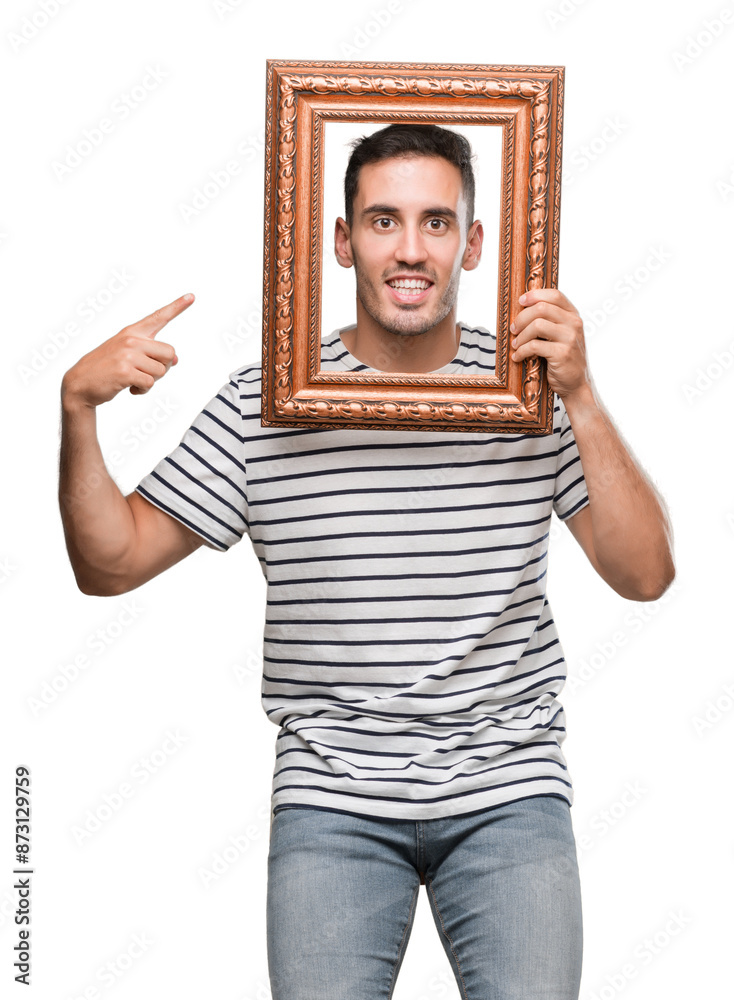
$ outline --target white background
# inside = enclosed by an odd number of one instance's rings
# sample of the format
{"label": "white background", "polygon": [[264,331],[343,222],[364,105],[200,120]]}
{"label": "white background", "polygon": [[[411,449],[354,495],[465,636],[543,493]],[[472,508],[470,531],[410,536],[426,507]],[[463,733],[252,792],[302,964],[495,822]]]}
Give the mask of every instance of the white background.
{"label": "white background", "polygon": [[[43,998],[269,997],[264,922],[269,796],[275,731],[258,704],[264,583],[248,541],[225,555],[203,550],[126,598],[91,598],[78,592],[66,556],[56,501],[59,384],[66,369],[98,342],[189,290],[198,300],[160,336],[175,344],[181,361],[146,397],[123,394],[99,412],[100,438],[118,484],[127,493],[178,441],[191,420],[234,370],[260,355],[265,58],[288,58],[566,65],[560,285],[585,317],[590,363],[601,398],[669,503],[676,534],[678,581],[657,605],[623,601],[598,579],[563,525],[555,529],[548,591],[568,659],[566,755],[577,796],[571,813],[579,845],[585,920],[583,999],[720,996],[730,982],[732,859],[731,761],[734,696],[730,628],[734,518],[728,437],[734,354],[730,299],[734,175],[729,94],[734,45],[734,10],[721,4],[540,0],[447,4],[435,0],[362,3],[257,3],[252,0],[69,0],[45,21],[39,1],[5,3],[2,13],[2,297],[3,513],[0,563],[3,648],[0,892],[0,990]],[[33,771],[33,984],[29,992],[13,982],[13,773],[21,763]],[[459,996],[423,895],[394,1000]],[[106,117],[114,127],[63,177],[54,168]],[[185,210],[233,160],[240,170],[195,213]]]}

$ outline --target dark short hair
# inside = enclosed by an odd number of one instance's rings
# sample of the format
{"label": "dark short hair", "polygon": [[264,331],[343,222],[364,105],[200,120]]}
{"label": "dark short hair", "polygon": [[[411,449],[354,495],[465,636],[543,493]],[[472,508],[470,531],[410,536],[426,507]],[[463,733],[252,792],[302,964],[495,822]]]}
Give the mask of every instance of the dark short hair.
{"label": "dark short hair", "polygon": [[352,141],[352,151],[346,170],[344,184],[346,222],[351,227],[353,220],[353,205],[357,189],[359,172],[364,165],[391,158],[414,156],[441,157],[460,169],[463,191],[468,207],[468,225],[473,221],[474,211],[475,183],[472,162],[472,151],[469,142],[461,135],[448,129],[429,123],[395,123],[387,126],[370,135]]}

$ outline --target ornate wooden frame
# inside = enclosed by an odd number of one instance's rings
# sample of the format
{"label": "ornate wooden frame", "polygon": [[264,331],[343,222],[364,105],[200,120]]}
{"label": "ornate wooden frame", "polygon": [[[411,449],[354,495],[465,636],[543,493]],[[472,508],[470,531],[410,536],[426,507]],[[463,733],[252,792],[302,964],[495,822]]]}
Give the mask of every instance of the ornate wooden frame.
{"label": "ornate wooden frame", "polygon": [[[510,360],[509,327],[519,309],[518,298],[525,289],[557,286],[561,172],[563,67],[267,61],[262,417],[263,426],[551,433],[554,405],[542,358],[515,363]],[[501,125],[504,134],[496,331],[497,347],[495,376],[320,371],[320,314],[323,177],[323,125],[327,121],[428,121],[460,128],[461,123]]]}

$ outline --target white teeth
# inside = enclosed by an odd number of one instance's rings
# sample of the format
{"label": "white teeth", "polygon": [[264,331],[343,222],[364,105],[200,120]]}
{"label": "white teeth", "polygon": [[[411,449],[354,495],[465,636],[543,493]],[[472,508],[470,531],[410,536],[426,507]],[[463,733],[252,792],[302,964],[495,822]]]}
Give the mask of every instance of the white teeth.
{"label": "white teeth", "polygon": [[418,290],[425,290],[430,286],[430,282],[423,279],[400,279],[389,282],[390,286],[397,289]]}

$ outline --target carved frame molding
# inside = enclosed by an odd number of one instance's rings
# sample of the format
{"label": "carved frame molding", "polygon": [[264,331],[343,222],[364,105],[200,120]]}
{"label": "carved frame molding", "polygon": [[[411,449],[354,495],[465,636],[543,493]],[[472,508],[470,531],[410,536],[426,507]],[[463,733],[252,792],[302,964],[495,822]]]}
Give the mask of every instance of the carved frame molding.
{"label": "carved frame molding", "polygon": [[[509,327],[519,309],[518,297],[526,289],[557,286],[561,175],[563,68],[426,64],[295,62],[269,60],[267,64],[262,416],[263,426],[514,432],[545,434],[552,431],[553,401],[542,358],[514,364],[509,357]],[[321,252],[323,229],[323,131],[326,121],[429,121],[460,129],[462,123],[495,125],[503,129],[503,149],[497,317],[497,356],[495,376],[320,371]]]}

